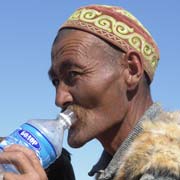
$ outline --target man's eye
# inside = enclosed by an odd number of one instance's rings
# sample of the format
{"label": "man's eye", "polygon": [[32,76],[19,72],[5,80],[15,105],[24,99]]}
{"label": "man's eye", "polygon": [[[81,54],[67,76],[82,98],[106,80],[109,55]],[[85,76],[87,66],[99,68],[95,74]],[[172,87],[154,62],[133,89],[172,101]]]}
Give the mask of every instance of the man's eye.
{"label": "man's eye", "polygon": [[79,76],[79,73],[75,71],[72,71],[68,72],[68,78],[72,79],[73,78],[77,76],[78,74]]}
{"label": "man's eye", "polygon": [[57,79],[52,79],[52,83],[56,88],[59,84],[59,80]]}
{"label": "man's eye", "polygon": [[76,71],[70,71],[67,73],[67,77],[66,75],[65,80],[66,84],[70,85],[74,85],[77,79],[76,77],[79,75],[80,75],[80,73]]}

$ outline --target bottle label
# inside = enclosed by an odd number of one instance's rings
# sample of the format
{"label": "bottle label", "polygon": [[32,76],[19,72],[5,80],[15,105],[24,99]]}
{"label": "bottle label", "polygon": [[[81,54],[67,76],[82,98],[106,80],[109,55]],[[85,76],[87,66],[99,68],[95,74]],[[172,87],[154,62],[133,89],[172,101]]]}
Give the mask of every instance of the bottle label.
{"label": "bottle label", "polygon": [[5,146],[13,144],[19,144],[27,147],[33,150],[36,154],[40,160],[41,163],[44,168],[47,168],[51,163],[55,161],[56,157],[57,157],[56,152],[53,146],[49,140],[36,128],[30,124],[26,123],[16,130],[2,141],[0,144],[0,149],[3,149]]}
{"label": "bottle label", "polygon": [[29,132],[25,130],[22,129],[18,131],[19,135],[26,141],[28,141],[26,142],[35,148],[35,149],[40,150],[40,144],[39,144],[37,139],[36,141],[36,138]]}

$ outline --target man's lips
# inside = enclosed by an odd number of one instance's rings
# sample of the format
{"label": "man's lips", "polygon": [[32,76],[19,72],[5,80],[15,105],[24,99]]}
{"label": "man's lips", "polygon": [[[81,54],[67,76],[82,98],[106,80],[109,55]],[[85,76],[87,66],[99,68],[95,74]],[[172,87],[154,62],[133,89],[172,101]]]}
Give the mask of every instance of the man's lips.
{"label": "man's lips", "polygon": [[73,112],[75,116],[75,120],[72,125],[71,128],[71,129],[78,125],[82,120],[83,118],[84,120],[85,114],[85,110],[78,106],[74,105],[75,106],[72,105],[67,108],[69,109]]}

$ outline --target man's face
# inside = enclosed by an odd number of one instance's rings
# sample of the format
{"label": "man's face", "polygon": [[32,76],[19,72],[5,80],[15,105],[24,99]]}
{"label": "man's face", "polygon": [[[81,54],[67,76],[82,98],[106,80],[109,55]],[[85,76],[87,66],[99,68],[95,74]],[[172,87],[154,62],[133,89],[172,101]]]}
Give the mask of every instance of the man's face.
{"label": "man's face", "polygon": [[79,147],[94,138],[101,139],[106,133],[111,131],[116,124],[120,123],[124,116],[125,116],[127,103],[125,86],[123,80],[123,69],[118,62],[115,66],[115,60],[109,61],[109,55],[105,47],[109,45],[93,35],[82,31],[75,30],[70,32],[57,40],[52,49],[52,65],[50,71],[50,75],[55,86],[56,90],[56,105],[64,108],[71,107],[77,116],[77,122],[70,128],[68,136],[68,142],[71,147]]}

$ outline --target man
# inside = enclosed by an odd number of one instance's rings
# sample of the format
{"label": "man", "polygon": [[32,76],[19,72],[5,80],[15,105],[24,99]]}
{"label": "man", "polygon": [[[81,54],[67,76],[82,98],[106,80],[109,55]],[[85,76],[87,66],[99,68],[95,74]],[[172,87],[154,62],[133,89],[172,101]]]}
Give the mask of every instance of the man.
{"label": "man", "polygon": [[[52,47],[52,64],[49,71],[49,75],[56,90],[56,105],[63,109],[70,108],[74,111],[77,117],[77,122],[70,128],[68,136],[68,142],[70,146],[77,148],[82,146],[90,140],[95,138],[99,140],[104,148],[104,151],[99,161],[88,174],[92,176],[96,173],[96,178],[100,180],[110,179],[121,180],[133,180],[138,179],[142,180],[161,179],[172,180],[180,178],[179,166],[180,162],[179,139],[179,113],[164,113],[159,104],[153,103],[150,91],[150,85],[152,81],[159,58],[159,52],[156,44],[150,34],[136,18],[124,9],[117,7],[95,5],[79,8],[63,25],[60,29]],[[45,179],[42,169],[38,172],[40,179]],[[5,151],[12,152],[11,147]],[[23,150],[25,157],[29,154]],[[25,177],[31,177],[30,173]],[[20,162],[15,165],[24,164]],[[18,175],[19,180],[21,175]]]}
{"label": "man", "polygon": [[88,174],[92,176],[95,174],[97,179],[102,180],[109,179],[122,180],[141,179],[139,180],[162,179],[171,180],[180,178],[180,173],[179,166],[180,160],[179,137],[179,113],[164,113],[159,104],[153,103],[150,91],[150,87],[159,59],[159,53],[157,45],[150,34],[136,18],[124,9],[116,7],[97,5],[90,5],[92,6],[83,7],[74,12],[66,22],[62,26],[54,42],[52,49],[52,64],[49,73],[56,90],[56,105],[63,109],[70,108],[74,111],[77,116],[77,121],[69,131],[68,140],[70,146],[77,148],[82,146],[90,140],[95,138],[99,140],[104,148],[104,151],[99,161]]}

